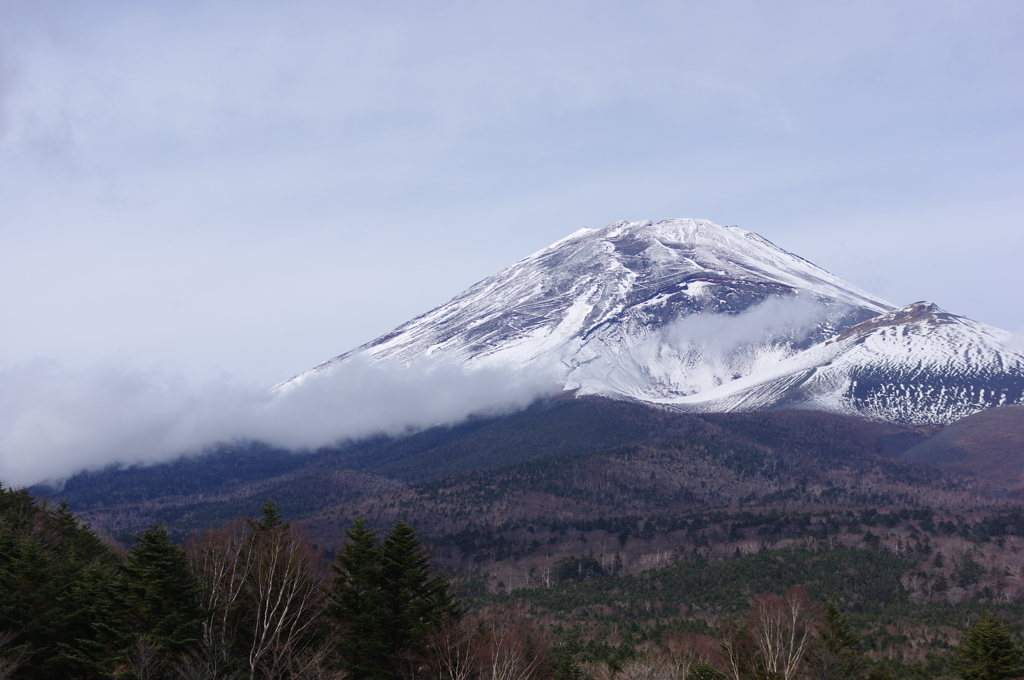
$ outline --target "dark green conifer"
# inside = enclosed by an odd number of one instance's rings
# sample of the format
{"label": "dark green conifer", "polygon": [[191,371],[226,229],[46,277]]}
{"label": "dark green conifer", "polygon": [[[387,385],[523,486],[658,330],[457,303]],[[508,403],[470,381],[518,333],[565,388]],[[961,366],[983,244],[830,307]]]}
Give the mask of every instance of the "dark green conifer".
{"label": "dark green conifer", "polygon": [[5,656],[22,658],[17,677],[30,679],[99,677],[101,660],[109,656],[109,650],[97,640],[94,627],[102,609],[102,593],[116,571],[116,558],[91,530],[78,524],[64,503],[52,508],[35,500],[26,490],[7,489],[0,485],[0,631],[13,631],[15,635]]}
{"label": "dark green conifer", "polygon": [[387,668],[391,661],[386,636],[386,622],[387,615],[381,577],[382,553],[377,541],[376,532],[368,527],[364,518],[359,516],[346,534],[350,541],[336,556],[336,561],[332,568],[335,574],[332,586],[332,601],[327,613],[342,623],[347,632],[336,646],[341,665],[356,680],[381,677],[381,668]]}
{"label": "dark green conifer", "polygon": [[356,680],[390,680],[398,676],[400,660],[414,658],[422,651],[426,634],[447,619],[461,615],[459,607],[449,592],[450,586],[445,575],[432,573],[427,551],[423,550],[414,529],[403,521],[398,522],[380,545],[374,532],[361,516],[346,533],[350,541],[337,555],[336,564],[331,567],[336,574],[332,587],[332,603],[327,612],[339,621],[347,631],[337,647],[341,665]]}
{"label": "dark green conifer", "polygon": [[267,530],[275,528],[282,524],[281,517],[278,504],[273,499],[269,498],[260,506],[259,511],[262,517],[260,521],[254,528]]}
{"label": "dark green conifer", "polygon": [[427,632],[449,618],[457,618],[460,614],[458,605],[450,593],[450,583],[443,573],[433,573],[429,560],[429,553],[423,549],[413,527],[400,519],[384,540],[382,548],[382,574],[389,608],[393,619],[391,625],[397,643],[402,647],[417,645],[423,640]]}
{"label": "dark green conifer", "polygon": [[1024,673],[1024,653],[1014,642],[1000,621],[985,611],[980,619],[969,627],[958,649],[958,654],[952,665],[955,671],[962,680],[1002,680],[1021,677]]}
{"label": "dark green conifer", "polygon": [[145,531],[121,568],[121,575],[113,589],[114,611],[119,616],[122,657],[130,654],[140,637],[153,646],[163,660],[170,662],[198,642],[204,613],[199,604],[199,585],[190,572],[184,551],[171,542],[165,529],[155,524]]}
{"label": "dark green conifer", "polygon": [[898,679],[885,669],[879,668],[875,668],[870,671],[866,677],[866,680],[896,680]]}

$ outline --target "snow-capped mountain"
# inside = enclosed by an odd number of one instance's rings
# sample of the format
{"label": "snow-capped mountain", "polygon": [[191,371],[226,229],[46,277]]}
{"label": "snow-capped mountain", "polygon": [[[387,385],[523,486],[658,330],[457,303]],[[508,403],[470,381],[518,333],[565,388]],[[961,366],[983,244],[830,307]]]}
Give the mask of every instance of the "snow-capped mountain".
{"label": "snow-capped mountain", "polygon": [[782,407],[810,408],[908,424],[945,424],[992,406],[1024,403],[1024,356],[1005,348],[1011,334],[947,312],[929,302],[917,302],[847,328],[835,338],[795,354],[767,370],[742,377],[728,384],[673,402],[678,408],[697,411],[743,411]]}
{"label": "snow-capped mountain", "polygon": [[908,423],[944,423],[990,406],[1024,402],[1024,356],[1005,348],[1010,334],[921,303],[898,309],[751,232],[702,220],[676,219],[659,222],[619,222],[598,230],[583,229],[484,280],[444,304],[364,346],[329,361],[277,387],[295,389],[310,375],[329,370],[358,354],[372,363],[402,364],[427,357],[471,369],[493,366],[550,371],[565,389],[695,411],[755,410],[776,407],[805,407]]}

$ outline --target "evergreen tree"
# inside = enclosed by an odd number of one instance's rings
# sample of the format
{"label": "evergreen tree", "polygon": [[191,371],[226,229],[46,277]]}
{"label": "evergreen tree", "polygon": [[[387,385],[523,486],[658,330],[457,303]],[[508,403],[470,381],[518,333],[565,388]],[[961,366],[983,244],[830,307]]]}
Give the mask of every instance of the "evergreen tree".
{"label": "evergreen tree", "polygon": [[412,646],[420,649],[427,632],[449,618],[458,618],[461,614],[458,604],[450,593],[450,582],[443,573],[432,574],[428,552],[421,548],[420,542],[413,527],[400,519],[384,540],[382,548],[382,574],[385,594],[391,620],[389,624],[396,646],[403,648]]}
{"label": "evergreen tree", "polygon": [[253,529],[260,529],[269,530],[278,527],[283,523],[278,504],[273,499],[269,498],[260,506],[259,511],[262,516],[261,520],[253,525]]}
{"label": "evergreen tree", "polygon": [[399,521],[380,544],[374,531],[367,526],[364,518],[360,517],[346,533],[351,542],[340,552],[332,568],[336,574],[332,587],[332,603],[327,613],[341,622],[347,632],[337,646],[341,664],[356,680],[389,680],[398,676],[398,661],[418,657],[423,650],[427,634],[448,619],[460,617],[461,613],[459,606],[449,592],[450,584],[443,574],[432,574],[427,551],[423,550],[414,529],[403,521]]}
{"label": "evergreen tree", "polygon": [[[555,680],[584,680],[584,675],[576,656],[568,646],[554,650],[554,676]],[[570,646],[578,649],[579,645],[578,641]]]}
{"label": "evergreen tree", "polygon": [[337,650],[342,667],[356,680],[384,677],[391,661],[390,648],[386,639],[386,608],[381,575],[382,553],[377,540],[376,532],[368,527],[364,518],[360,516],[346,533],[350,541],[336,556],[336,561],[332,568],[335,574],[332,586],[332,601],[327,614],[343,623],[347,632],[338,643]]}
{"label": "evergreen tree", "polygon": [[1001,680],[1021,677],[1024,673],[1024,653],[1014,642],[998,619],[985,611],[980,619],[969,627],[958,649],[958,655],[953,663],[953,668],[962,680]]}
{"label": "evergreen tree", "polygon": [[849,680],[862,677],[867,667],[867,658],[857,649],[861,638],[849,628],[846,619],[840,612],[835,603],[830,601],[827,606],[824,620],[821,627],[821,633],[808,655],[808,663],[816,680]]}
{"label": "evergreen tree", "polygon": [[198,642],[204,613],[199,604],[199,584],[191,574],[184,551],[171,542],[165,529],[155,524],[146,530],[122,567],[120,577],[113,587],[114,613],[118,618],[123,658],[128,658],[139,643],[153,650],[160,658],[170,661]]}
{"label": "evergreen tree", "polygon": [[55,507],[40,504],[25,490],[6,489],[0,484],[0,632],[9,631],[15,633],[5,657],[20,657],[23,663],[16,673],[19,678],[97,678],[101,676],[100,660],[109,656],[109,650],[96,639],[95,625],[102,610],[102,594],[116,572],[116,557],[91,530],[79,525],[64,502]]}

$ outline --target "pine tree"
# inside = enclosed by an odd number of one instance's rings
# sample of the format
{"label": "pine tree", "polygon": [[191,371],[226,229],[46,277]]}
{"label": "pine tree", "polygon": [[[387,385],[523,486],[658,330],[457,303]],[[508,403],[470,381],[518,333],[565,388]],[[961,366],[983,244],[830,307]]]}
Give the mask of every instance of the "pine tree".
{"label": "pine tree", "polygon": [[357,680],[388,680],[397,676],[399,660],[415,659],[422,652],[427,634],[447,620],[461,616],[460,607],[451,595],[448,579],[442,574],[432,574],[428,552],[422,549],[414,528],[400,520],[380,544],[375,533],[360,516],[346,533],[351,542],[337,555],[329,614],[340,621],[347,630],[337,649],[343,667]]}
{"label": "pine tree", "polygon": [[273,499],[269,498],[260,506],[259,511],[262,516],[261,520],[253,525],[253,529],[260,529],[269,530],[277,527],[282,524],[282,517],[280,513],[278,504]]}
{"label": "pine tree", "polygon": [[199,584],[191,574],[184,551],[170,541],[166,529],[153,523],[138,539],[138,545],[132,550],[111,590],[112,602],[108,611],[114,619],[109,630],[119,638],[120,658],[128,661],[143,650],[157,660],[152,662],[158,665],[172,661],[198,642],[204,613],[199,604]]}
{"label": "pine tree", "polygon": [[200,622],[204,616],[198,604],[199,585],[190,572],[185,552],[171,542],[165,528],[154,524],[146,530],[125,563],[123,570],[127,578],[131,598],[136,605],[137,620],[162,648],[175,653],[198,640]]}
{"label": "pine tree", "polygon": [[953,664],[954,669],[962,680],[1002,680],[1024,676],[1024,653],[1013,641],[1000,621],[985,611],[980,619],[969,627],[958,650],[958,655]]}
{"label": "pine tree", "polygon": [[393,619],[391,626],[398,643],[403,646],[420,643],[427,632],[448,618],[457,618],[460,614],[458,605],[450,593],[450,584],[446,576],[440,573],[432,575],[428,552],[421,548],[420,542],[412,526],[401,520],[390,531],[382,545],[382,573],[388,605]]}
{"label": "pine tree", "polygon": [[386,639],[386,612],[381,573],[382,553],[377,540],[376,532],[368,527],[364,518],[359,516],[346,534],[350,541],[336,556],[336,563],[331,567],[335,574],[332,586],[332,601],[327,611],[328,615],[342,622],[347,631],[338,644],[337,650],[342,667],[356,680],[383,677],[382,669],[387,669],[391,661],[390,648]]}
{"label": "pine tree", "polygon": [[32,679],[100,677],[100,660],[110,656],[109,650],[96,639],[95,625],[103,602],[102,594],[117,571],[117,558],[89,528],[79,526],[65,503],[52,507],[37,501],[26,491],[9,489],[0,484],[0,632],[11,631],[15,633],[5,657],[20,657],[23,663],[16,677]]}

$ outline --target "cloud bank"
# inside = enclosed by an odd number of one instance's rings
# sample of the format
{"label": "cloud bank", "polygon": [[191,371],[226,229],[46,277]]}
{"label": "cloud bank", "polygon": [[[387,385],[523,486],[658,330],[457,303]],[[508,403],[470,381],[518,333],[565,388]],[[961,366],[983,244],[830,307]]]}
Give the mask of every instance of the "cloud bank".
{"label": "cloud bank", "polygon": [[0,480],[17,486],[62,479],[84,469],[97,469],[112,464],[150,464],[199,453],[214,443],[252,438],[298,450],[379,434],[398,434],[436,425],[457,423],[472,414],[496,414],[520,409],[539,397],[556,392],[560,387],[546,374],[491,368],[472,370],[424,361],[401,367],[375,367],[357,357],[331,369],[311,376],[296,389],[275,391],[224,382],[212,383],[197,388],[166,372],[135,370],[116,365],[72,370],[52,361],[37,361],[0,371]]}

